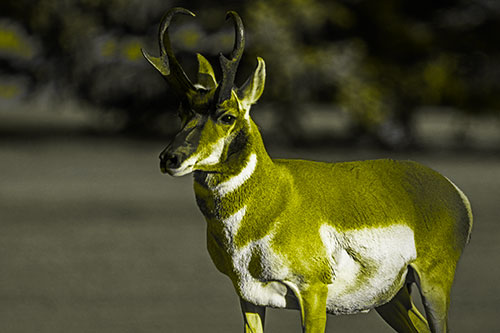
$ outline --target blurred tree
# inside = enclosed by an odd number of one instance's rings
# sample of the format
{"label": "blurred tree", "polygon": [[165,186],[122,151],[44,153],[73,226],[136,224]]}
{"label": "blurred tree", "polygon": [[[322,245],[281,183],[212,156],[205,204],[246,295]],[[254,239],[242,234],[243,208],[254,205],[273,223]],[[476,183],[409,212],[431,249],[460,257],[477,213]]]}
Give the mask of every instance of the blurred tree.
{"label": "blurred tree", "polygon": [[[145,45],[154,52],[158,52],[156,37],[159,22],[165,11],[174,6],[173,1],[155,0],[142,1],[136,0],[41,0],[4,1],[0,5],[0,15],[6,18],[2,22],[18,27],[12,31],[0,24],[0,71],[27,72],[32,79],[34,88],[50,85],[54,86],[55,96],[74,95],[121,117],[117,121],[124,124],[124,130],[144,132],[156,124],[156,119],[168,110],[177,107],[177,100],[167,88],[160,76],[145,62],[139,49]],[[219,52],[218,47],[225,44],[228,51],[232,42],[232,33],[228,30],[206,39],[199,22],[180,19],[183,25],[176,25],[172,30],[174,46],[180,54],[181,59],[197,50],[209,51],[209,56]],[[225,9],[216,7],[227,4],[223,1],[209,10],[220,14],[213,19],[205,15],[204,23],[213,28],[215,20],[218,27],[224,17]],[[19,80],[4,80],[0,85],[4,95],[13,93],[15,84],[24,84]],[[207,6],[205,1],[190,1],[194,9]],[[171,131],[175,124],[167,123],[162,130]],[[192,71],[192,61],[185,67]],[[24,53],[37,54],[28,57]]]}
{"label": "blurred tree", "polygon": [[10,19],[4,18],[0,20],[0,105],[6,106],[19,101],[26,97],[34,83],[34,79],[33,74],[34,70],[33,65],[39,52],[38,40],[28,35],[24,27],[20,24]]}
{"label": "blurred tree", "polygon": [[264,57],[268,65],[269,77],[267,87],[268,98],[277,101],[281,107],[283,131],[299,142],[304,140],[300,135],[301,110],[306,102],[336,103],[351,116],[354,138],[367,134],[386,147],[395,148],[406,147],[414,143],[412,121],[415,110],[426,105],[450,106],[458,109],[478,111],[482,109],[498,110],[499,46],[491,40],[500,27],[500,3],[484,0],[475,2],[465,1],[436,1],[403,2],[395,0],[370,1],[366,0],[343,0],[326,2],[317,0],[271,1],[248,2],[247,15],[250,19],[252,37],[256,40],[252,50]]}
{"label": "blurred tree", "polygon": [[[231,8],[240,12],[247,28],[247,52],[241,63],[241,80],[255,65],[255,56],[261,56],[266,60],[268,75],[265,97],[279,116],[280,133],[287,142],[298,143],[307,141],[300,127],[309,125],[303,111],[312,104],[324,103],[339,106],[351,119],[353,140],[368,136],[384,146],[393,148],[406,147],[414,142],[412,124],[414,113],[423,106],[433,105],[452,107],[474,115],[500,110],[500,47],[494,38],[500,31],[500,2],[488,0],[456,0],[405,2],[394,0],[341,0],[331,1],[309,0],[292,0],[220,1],[216,3],[199,0],[184,2],[160,0],[18,0],[0,2],[0,96],[25,96],[33,89],[50,85],[58,96],[73,95],[122,116],[126,129],[135,131],[156,126],[158,117],[176,106],[176,101],[159,76],[142,58],[139,47],[145,46],[154,53],[157,49],[155,36],[160,18],[168,8],[180,5],[199,13],[198,19],[178,18],[171,30],[174,47],[189,74],[194,74],[196,52],[203,52],[219,72],[217,54],[230,52],[233,41],[232,26],[223,23],[224,13]],[[167,121],[166,131],[171,127]]]}
{"label": "blurred tree", "polygon": [[305,101],[317,101],[321,94],[327,103],[332,101],[327,92],[333,89],[340,78],[351,74],[359,57],[359,47],[354,43],[333,43],[329,35],[329,29],[345,29],[351,27],[354,18],[346,7],[334,1],[327,2],[312,0],[275,0],[271,1],[253,1],[247,3],[245,18],[250,32],[251,48],[249,52],[254,57],[258,55],[265,59],[267,67],[266,97],[273,101],[274,111],[279,112],[279,121],[280,127],[276,132],[284,136],[293,143],[298,144],[304,141],[302,126],[301,110]]}

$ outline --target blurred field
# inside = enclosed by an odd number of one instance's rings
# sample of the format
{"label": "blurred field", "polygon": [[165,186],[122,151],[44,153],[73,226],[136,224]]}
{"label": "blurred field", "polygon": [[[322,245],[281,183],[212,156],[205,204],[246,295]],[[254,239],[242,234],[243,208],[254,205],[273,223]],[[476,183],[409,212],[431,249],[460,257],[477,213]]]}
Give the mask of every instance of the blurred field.
{"label": "blurred field", "polygon": [[[205,223],[195,204],[191,177],[172,178],[159,174],[157,157],[165,142],[86,138],[68,139],[62,138],[0,141],[0,332],[106,332],[240,332],[242,320],[238,300],[228,279],[216,271],[205,248]],[[452,332],[497,332],[500,298],[499,278],[500,236],[500,158],[483,154],[413,154],[389,155],[395,158],[410,158],[424,163],[444,173],[467,193],[474,207],[475,225],[472,240],[459,266],[453,293],[450,321]],[[390,328],[374,312],[366,315],[329,317],[328,327],[331,332],[391,332]],[[274,157],[301,157],[330,161],[363,158],[388,157],[388,153],[335,151],[320,152],[300,151],[270,151]],[[268,310],[267,323],[268,332],[300,332],[298,312]]]}

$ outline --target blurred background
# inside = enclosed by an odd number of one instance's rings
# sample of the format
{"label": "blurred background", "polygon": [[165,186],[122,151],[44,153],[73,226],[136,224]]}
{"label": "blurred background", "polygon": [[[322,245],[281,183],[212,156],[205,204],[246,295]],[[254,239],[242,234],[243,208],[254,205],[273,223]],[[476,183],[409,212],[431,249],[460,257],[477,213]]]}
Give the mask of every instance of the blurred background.
{"label": "blurred background", "polygon": [[[162,14],[172,6],[183,6],[197,13],[197,18],[177,17],[171,26],[172,44],[184,68],[193,79],[196,69],[196,51],[208,57],[219,77],[218,53],[229,53],[233,44],[234,28],[224,20],[227,9],[241,14],[246,28],[247,43],[236,81],[241,84],[255,67],[257,55],[266,60],[266,90],[251,114],[261,129],[271,156],[334,161],[390,157],[417,160],[445,174],[464,190],[471,200],[475,216],[475,231],[457,272],[450,313],[451,332],[495,332],[500,301],[499,260],[500,139],[500,2],[493,0],[420,1],[316,0],[219,1],[119,0],[5,0],[0,2],[0,332],[241,332],[239,302],[228,279],[215,270],[205,249],[205,223],[195,204],[191,177],[171,178],[159,174],[157,157],[179,126],[175,111],[178,101],[159,74],[141,57],[141,47],[158,55],[157,30]],[[391,330],[374,312],[367,315],[329,317],[329,330],[342,332],[387,332]],[[300,332],[299,316],[297,312],[268,310],[269,332]]]}

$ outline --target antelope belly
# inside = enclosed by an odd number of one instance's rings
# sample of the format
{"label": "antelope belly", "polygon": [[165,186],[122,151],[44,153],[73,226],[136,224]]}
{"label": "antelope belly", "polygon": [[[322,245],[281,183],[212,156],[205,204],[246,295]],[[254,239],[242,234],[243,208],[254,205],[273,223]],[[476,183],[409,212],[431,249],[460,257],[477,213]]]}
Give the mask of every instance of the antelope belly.
{"label": "antelope belly", "polygon": [[320,236],[325,247],[328,260],[332,270],[332,281],[328,287],[327,308],[328,312],[336,314],[347,314],[367,311],[390,300],[397,292],[404,282],[406,276],[408,264],[416,259],[416,251],[413,230],[404,224],[396,224],[388,227],[368,228],[346,231],[338,231],[333,226],[324,224],[320,229]]}

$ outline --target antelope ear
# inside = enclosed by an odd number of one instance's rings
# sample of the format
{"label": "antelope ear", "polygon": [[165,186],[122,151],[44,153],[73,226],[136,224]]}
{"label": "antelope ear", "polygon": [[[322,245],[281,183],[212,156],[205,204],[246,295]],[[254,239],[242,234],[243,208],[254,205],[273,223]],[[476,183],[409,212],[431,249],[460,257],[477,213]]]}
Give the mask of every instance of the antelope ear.
{"label": "antelope ear", "polygon": [[262,94],[264,89],[265,81],[265,63],[262,58],[258,57],[258,63],[257,67],[255,71],[237,91],[237,94],[240,101],[245,108],[249,107],[251,105],[256,103]]}
{"label": "antelope ear", "polygon": [[199,63],[198,76],[198,83],[208,90],[211,90],[217,86],[215,75],[212,67],[208,60],[201,54],[197,53],[198,63]]}

